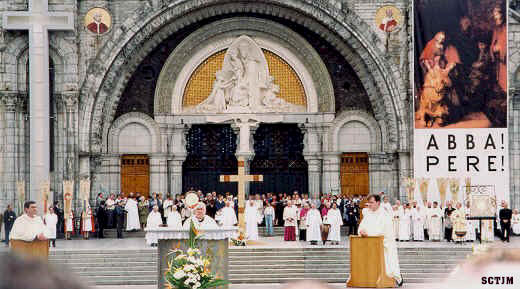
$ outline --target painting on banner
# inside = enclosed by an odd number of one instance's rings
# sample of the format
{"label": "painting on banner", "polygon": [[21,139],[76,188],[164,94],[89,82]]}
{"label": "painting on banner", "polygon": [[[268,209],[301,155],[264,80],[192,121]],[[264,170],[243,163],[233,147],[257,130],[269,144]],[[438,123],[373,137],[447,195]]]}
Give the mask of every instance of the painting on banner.
{"label": "painting on banner", "polygon": [[416,199],[469,201],[466,192],[469,187],[480,186],[491,187],[498,200],[508,199],[509,187],[507,119],[507,3],[503,0],[414,0],[414,34],[415,38],[414,61],[414,177],[417,182],[415,194]]}

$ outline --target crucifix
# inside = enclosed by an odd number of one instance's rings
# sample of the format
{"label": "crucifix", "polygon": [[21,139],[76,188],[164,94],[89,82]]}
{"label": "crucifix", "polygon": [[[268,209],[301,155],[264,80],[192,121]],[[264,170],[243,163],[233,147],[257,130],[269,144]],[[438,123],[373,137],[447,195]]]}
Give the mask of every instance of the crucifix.
{"label": "crucifix", "polygon": [[255,181],[256,182],[263,182],[263,175],[245,175],[245,162],[243,157],[238,157],[238,175],[220,175],[220,182],[238,182],[238,204],[239,234],[245,234],[245,218],[244,214],[245,208],[245,189],[246,183]]}
{"label": "crucifix", "polygon": [[4,12],[2,16],[3,28],[7,30],[28,30],[29,46],[29,78],[30,82],[29,93],[30,137],[30,199],[36,201],[40,212],[43,212],[42,196],[39,192],[40,184],[49,181],[50,159],[49,97],[49,47],[48,30],[74,30],[74,20],[73,13],[67,12],[48,12],[48,0],[29,0],[29,11],[12,11]]}

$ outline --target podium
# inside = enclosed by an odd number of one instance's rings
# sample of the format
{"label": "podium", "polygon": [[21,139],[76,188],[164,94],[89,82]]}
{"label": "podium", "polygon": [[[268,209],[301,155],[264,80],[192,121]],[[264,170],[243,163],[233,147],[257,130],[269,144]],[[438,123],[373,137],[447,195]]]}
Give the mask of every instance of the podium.
{"label": "podium", "polygon": [[395,281],[393,278],[386,276],[383,241],[384,237],[382,236],[372,237],[350,236],[350,269],[351,271],[349,280],[347,282],[347,287],[380,288],[392,288],[396,287]]}
{"label": "podium", "polygon": [[31,242],[28,242],[20,240],[10,240],[11,251],[16,254],[24,258],[45,260],[46,261],[48,260],[49,250],[49,240],[45,241],[35,240]]}

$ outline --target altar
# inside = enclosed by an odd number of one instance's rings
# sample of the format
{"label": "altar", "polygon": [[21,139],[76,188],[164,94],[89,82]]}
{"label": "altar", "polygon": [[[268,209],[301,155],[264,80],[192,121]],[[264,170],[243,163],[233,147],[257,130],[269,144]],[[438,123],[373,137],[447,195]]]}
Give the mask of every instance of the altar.
{"label": "altar", "polygon": [[[229,261],[228,254],[229,240],[237,231],[238,227],[222,227],[222,228],[210,230],[201,230],[198,242],[198,247],[203,255],[211,256],[211,263],[210,268],[217,278],[228,280],[229,276],[228,265]],[[177,230],[166,227],[159,227],[161,228],[146,229],[146,237],[147,241],[151,240],[158,243],[158,289],[165,289],[165,284],[164,275],[168,268],[168,254],[173,250],[178,248],[184,251],[188,249],[189,230]],[[227,288],[227,286],[222,286],[221,288]]]}

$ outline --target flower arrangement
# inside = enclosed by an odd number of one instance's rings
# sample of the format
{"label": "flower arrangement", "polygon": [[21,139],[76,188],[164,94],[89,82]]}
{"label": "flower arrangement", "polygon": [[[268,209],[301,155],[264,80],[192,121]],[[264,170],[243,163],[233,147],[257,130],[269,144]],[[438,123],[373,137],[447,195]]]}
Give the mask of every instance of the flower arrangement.
{"label": "flower arrangement", "polygon": [[202,256],[201,252],[197,247],[197,242],[201,235],[192,222],[190,225],[190,230],[188,244],[188,248],[186,252],[178,248],[171,251],[169,255],[170,259],[168,263],[168,269],[165,274],[165,278],[168,289],[203,289],[216,287],[225,285],[230,283],[229,281],[216,278],[210,269],[211,258]]}
{"label": "flower arrangement", "polygon": [[234,246],[246,246],[246,243],[245,238],[243,234],[238,234],[240,235],[236,238],[231,238],[231,240]]}

